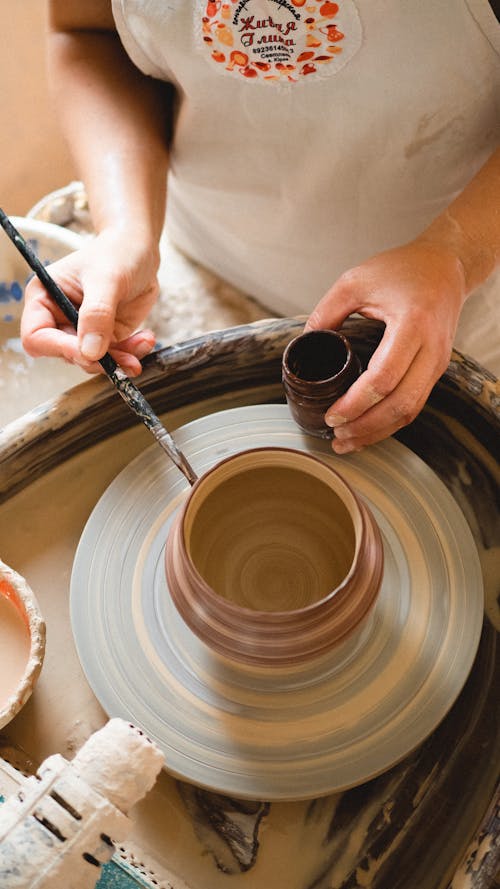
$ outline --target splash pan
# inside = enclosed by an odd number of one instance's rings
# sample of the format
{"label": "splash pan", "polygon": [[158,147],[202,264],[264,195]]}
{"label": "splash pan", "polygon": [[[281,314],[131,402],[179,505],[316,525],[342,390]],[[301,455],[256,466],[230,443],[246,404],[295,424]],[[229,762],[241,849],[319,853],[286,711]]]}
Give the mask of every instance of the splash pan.
{"label": "splash pan", "polygon": [[479,560],[473,537],[458,505],[433,471],[409,449],[392,439],[345,458],[333,454],[329,444],[300,433],[283,405],[258,405],[220,412],[189,423],[174,434],[177,442],[200,474],[224,458],[249,448],[274,446],[302,449],[329,463],[358,491],[372,511],[382,535],[384,547],[384,577],[372,620],[361,637],[312,664],[293,665],[272,670],[235,664],[211,651],[183,622],[171,601],[163,570],[165,543],[173,520],[189,491],[184,479],[155,445],[142,453],[117,476],[95,507],[83,532],[75,558],[71,586],[72,625],[79,656],[90,685],[109,716],[120,716],[142,726],[164,751],[167,769],[182,779],[232,796],[276,800],[316,797],[360,784],[392,766],[422,742],[445,716],[465,683],[478,647],[483,615],[483,589]]}

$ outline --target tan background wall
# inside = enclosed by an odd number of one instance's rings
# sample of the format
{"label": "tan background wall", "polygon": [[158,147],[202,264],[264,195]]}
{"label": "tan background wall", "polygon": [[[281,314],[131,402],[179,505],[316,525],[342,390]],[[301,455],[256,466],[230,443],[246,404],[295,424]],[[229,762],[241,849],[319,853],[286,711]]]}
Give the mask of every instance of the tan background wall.
{"label": "tan background wall", "polygon": [[9,214],[22,215],[45,194],[72,181],[76,176],[68,151],[58,128],[56,112],[49,99],[45,70],[46,0],[0,0],[0,206]]}

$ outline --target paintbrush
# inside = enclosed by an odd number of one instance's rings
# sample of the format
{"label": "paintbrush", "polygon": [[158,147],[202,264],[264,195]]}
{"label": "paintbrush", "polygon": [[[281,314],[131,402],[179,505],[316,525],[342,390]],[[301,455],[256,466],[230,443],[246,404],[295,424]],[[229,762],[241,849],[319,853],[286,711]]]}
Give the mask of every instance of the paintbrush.
{"label": "paintbrush", "polygon": [[[106,353],[99,362],[104,371],[128,406],[145,425],[163,449],[192,485],[197,481],[197,477],[184,454],[179,450],[173,438],[165,428],[140,390],[117,364],[110,354]],[[51,276],[35,254],[1,208],[0,209],[0,224],[14,245],[23,256],[51,297],[73,326],[77,329],[78,319],[78,310]]]}

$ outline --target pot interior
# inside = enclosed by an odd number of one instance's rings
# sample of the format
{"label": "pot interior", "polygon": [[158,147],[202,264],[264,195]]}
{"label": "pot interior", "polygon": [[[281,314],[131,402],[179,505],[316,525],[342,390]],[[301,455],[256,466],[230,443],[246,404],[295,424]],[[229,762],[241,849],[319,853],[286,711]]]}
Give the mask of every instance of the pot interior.
{"label": "pot interior", "polygon": [[238,606],[255,611],[282,612],[303,609],[325,598],[343,582],[351,570],[356,550],[358,516],[354,499],[340,478],[320,461],[284,450],[271,455],[264,450],[232,458],[216,467],[193,492],[185,515],[184,536],[187,552],[195,568],[215,593]]}
{"label": "pot interior", "polygon": [[318,330],[303,334],[295,338],[289,345],[284,354],[284,365],[287,370],[303,381],[316,382],[326,381],[335,377],[342,372],[346,365],[349,357],[348,345],[344,337],[333,331]]}

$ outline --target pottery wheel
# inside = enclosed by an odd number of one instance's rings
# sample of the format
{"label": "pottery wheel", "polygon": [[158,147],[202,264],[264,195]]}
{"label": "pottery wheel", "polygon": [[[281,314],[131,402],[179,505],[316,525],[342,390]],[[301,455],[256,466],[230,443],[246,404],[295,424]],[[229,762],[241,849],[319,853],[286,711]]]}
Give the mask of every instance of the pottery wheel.
{"label": "pottery wheel", "polygon": [[336,456],[328,443],[305,435],[295,426],[285,405],[256,405],[215,413],[185,425],[175,433],[175,440],[199,474],[231,454],[254,447],[279,446],[309,451],[333,466],[363,497],[372,510],[383,536],[385,561],[383,584],[373,617],[362,637],[312,665],[277,669],[240,667],[211,652],[184,624],[170,600],[163,568],[165,541],[175,513],[190,490],[184,478],[156,444],[144,451],[117,476],[96,505],[84,530],[75,557],[71,583],[71,619],[79,657],[90,684],[106,713],[139,724],[164,752],[167,770],[180,778],[232,796],[278,800],[314,797],[360,784],[395,764],[427,737],[446,714],[465,683],[478,646],[483,616],[482,574],[472,534],[456,502],[434,472],[411,451],[392,439],[347,457]]}

